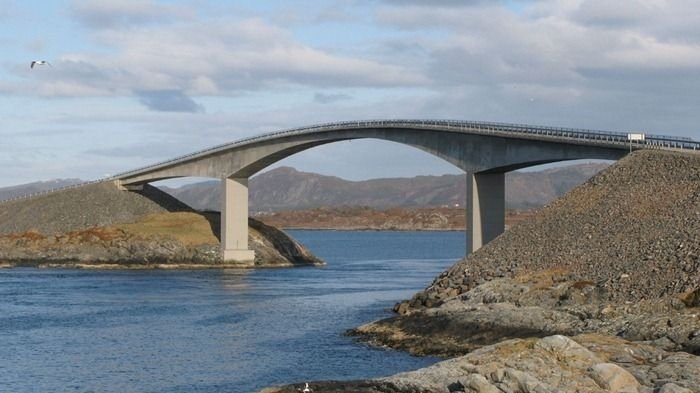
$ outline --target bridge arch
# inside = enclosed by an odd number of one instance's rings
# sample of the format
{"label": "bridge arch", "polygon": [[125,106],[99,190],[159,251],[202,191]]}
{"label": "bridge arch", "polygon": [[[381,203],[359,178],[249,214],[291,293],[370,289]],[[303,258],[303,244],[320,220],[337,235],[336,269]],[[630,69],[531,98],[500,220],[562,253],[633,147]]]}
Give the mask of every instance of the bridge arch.
{"label": "bridge arch", "polygon": [[580,159],[597,159],[616,160],[629,152],[627,142],[620,134],[589,131],[488,123],[436,121],[391,120],[384,121],[348,122],[309,127],[268,134],[216,147],[144,168],[114,176],[123,186],[132,187],[163,179],[194,176],[218,178],[222,180],[222,247],[225,259],[242,260],[254,258],[247,245],[248,177],[285,158],[314,147],[341,141],[370,138],[395,142],[416,148],[443,159],[467,173],[467,224],[471,231],[467,252],[474,251],[503,232],[505,209],[504,174],[515,169],[552,162]]}
{"label": "bridge arch", "polygon": [[311,148],[336,142],[357,139],[379,139],[407,145],[437,156],[467,172],[499,171],[503,172],[545,163],[579,159],[619,159],[626,151],[615,146],[566,143],[538,138],[528,138],[522,135],[518,138],[506,135],[494,134],[467,133],[447,127],[440,129],[426,128],[419,124],[403,124],[399,126],[349,126],[345,128],[310,130],[305,132],[273,134],[201,152],[139,170],[124,173],[116,176],[126,185],[134,185],[172,178],[183,177],[238,178],[251,176],[268,166],[290,156]]}

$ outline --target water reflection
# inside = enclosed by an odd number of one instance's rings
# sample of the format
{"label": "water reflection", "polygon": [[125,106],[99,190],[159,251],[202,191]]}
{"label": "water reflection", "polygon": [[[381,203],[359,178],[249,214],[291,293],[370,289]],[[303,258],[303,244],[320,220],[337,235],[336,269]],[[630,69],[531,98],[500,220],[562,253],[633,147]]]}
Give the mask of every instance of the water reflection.
{"label": "water reflection", "polygon": [[220,275],[218,281],[221,287],[230,291],[235,292],[240,292],[249,291],[251,287],[249,281],[248,283],[247,277],[251,270],[249,269],[224,269],[219,271]]}

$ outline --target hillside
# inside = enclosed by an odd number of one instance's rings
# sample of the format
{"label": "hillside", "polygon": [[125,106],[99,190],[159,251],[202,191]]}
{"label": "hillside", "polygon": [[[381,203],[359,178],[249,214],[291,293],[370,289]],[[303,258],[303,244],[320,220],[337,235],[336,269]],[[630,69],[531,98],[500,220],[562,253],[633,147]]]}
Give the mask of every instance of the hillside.
{"label": "hillside", "polygon": [[[322,207],[363,206],[379,209],[398,207],[432,207],[463,206],[466,199],[465,177],[461,175],[423,176],[408,178],[377,179],[362,181],[349,181],[334,177],[302,172],[286,166],[265,172],[252,178],[250,182],[250,208],[252,212],[262,212],[311,209]],[[532,172],[513,172],[506,175],[506,204],[509,209],[524,210],[539,207],[555,199],[607,166],[603,163],[587,163]],[[165,190],[194,208],[206,210],[220,210],[219,184],[215,181],[208,181]]]}
{"label": "hillside", "polygon": [[11,199],[17,197],[36,193],[63,187],[81,183],[81,179],[54,179],[54,180],[34,182],[15,186],[0,188],[0,201]]}
{"label": "hillside", "polygon": [[191,211],[191,208],[154,187],[146,186],[142,192],[120,192],[112,183],[104,182],[42,195],[35,197],[0,203],[0,234],[5,234],[37,230],[45,234],[61,233],[93,227],[105,226],[134,220],[138,217],[151,214],[180,211]]}

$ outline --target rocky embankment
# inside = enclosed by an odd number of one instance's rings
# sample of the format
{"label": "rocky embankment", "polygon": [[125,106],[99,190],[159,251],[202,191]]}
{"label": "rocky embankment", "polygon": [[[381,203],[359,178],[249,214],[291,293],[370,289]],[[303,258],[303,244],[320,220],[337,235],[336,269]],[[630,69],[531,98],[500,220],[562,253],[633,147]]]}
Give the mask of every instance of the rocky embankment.
{"label": "rocky embankment", "polygon": [[[396,306],[398,316],[359,327],[350,332],[373,344],[417,353],[455,357],[425,369],[372,381],[311,383],[323,392],[685,392],[700,392],[700,215],[700,155],[641,150],[625,158],[507,232],[440,275],[428,288]],[[268,390],[274,392],[293,391],[294,385]]]}
{"label": "rocky embankment", "polygon": [[[147,186],[140,193],[120,191],[114,184],[105,182],[0,204],[0,261],[5,266],[27,265],[97,267],[101,268],[204,267],[222,267],[219,240],[219,215],[215,213],[198,213],[169,195],[153,187]],[[252,264],[226,264],[235,267],[291,266],[323,263],[302,246],[282,232],[256,220],[249,219],[249,244],[257,254]]]}
{"label": "rocky embankment", "polygon": [[412,308],[437,305],[446,298],[456,296],[492,279],[555,269],[566,272],[575,280],[592,282],[610,301],[621,302],[647,300],[689,292],[700,287],[700,155],[653,151],[639,151],[621,160],[560,199],[542,209],[532,219],[522,222],[472,255],[456,264],[434,281],[430,287],[415,296],[407,305]]}

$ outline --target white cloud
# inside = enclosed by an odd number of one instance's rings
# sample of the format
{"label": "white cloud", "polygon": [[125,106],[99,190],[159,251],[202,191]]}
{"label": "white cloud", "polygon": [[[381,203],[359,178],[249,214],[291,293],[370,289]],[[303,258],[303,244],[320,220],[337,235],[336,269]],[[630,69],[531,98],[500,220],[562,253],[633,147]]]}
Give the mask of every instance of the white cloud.
{"label": "white cloud", "polygon": [[78,21],[91,28],[102,29],[111,28],[126,27],[143,24],[168,21],[174,18],[186,18],[194,16],[193,10],[180,6],[159,4],[151,0],[103,0],[97,1],[79,0],[72,3],[71,11]]}
{"label": "white cloud", "polygon": [[[666,76],[674,80],[673,75],[682,70],[700,70],[700,45],[690,39],[681,39],[681,33],[674,39],[658,34],[666,26],[676,26],[677,22],[696,18],[700,13],[700,4],[696,3],[685,11],[691,15],[680,19],[668,18],[662,25],[658,22],[649,26],[645,23],[663,5],[665,15],[678,15],[679,5],[669,1],[653,0],[624,2],[638,11],[629,13],[616,2],[562,0],[558,1],[540,1],[520,12],[491,4],[464,8],[442,7],[385,7],[377,13],[382,22],[424,35],[424,31],[444,31],[431,41],[421,37],[415,39],[428,53],[431,60],[430,77],[444,85],[479,85],[496,87],[509,84],[539,84],[551,90],[559,87],[564,90],[587,88],[593,80],[589,80],[594,69],[597,78],[633,71],[639,87],[652,87],[648,77]],[[690,37],[698,28],[684,32]]]}
{"label": "white cloud", "polygon": [[645,20],[653,19],[659,12],[663,12],[663,7],[660,1],[629,0],[623,1],[593,0],[584,0],[579,5],[572,13],[573,19],[584,24],[596,25],[613,28],[621,28],[638,25]]}
{"label": "white cloud", "polygon": [[[259,19],[232,20],[222,19],[189,21],[157,26],[132,23],[125,27],[115,23],[105,23],[106,28],[97,30],[94,37],[101,46],[110,50],[105,53],[66,53],[56,61],[50,75],[32,76],[32,82],[39,85],[30,89],[44,95],[67,96],[138,95],[138,91],[179,91],[189,96],[216,95],[231,95],[241,91],[268,88],[286,88],[294,86],[329,87],[387,87],[426,84],[427,80],[424,76],[399,65],[356,57],[338,55],[326,50],[316,49],[297,40],[287,31]],[[133,5],[120,11],[132,19],[147,19],[159,9],[149,2],[144,7]],[[81,17],[109,14],[114,4],[109,2],[107,6],[91,6],[90,11],[82,10]]]}

